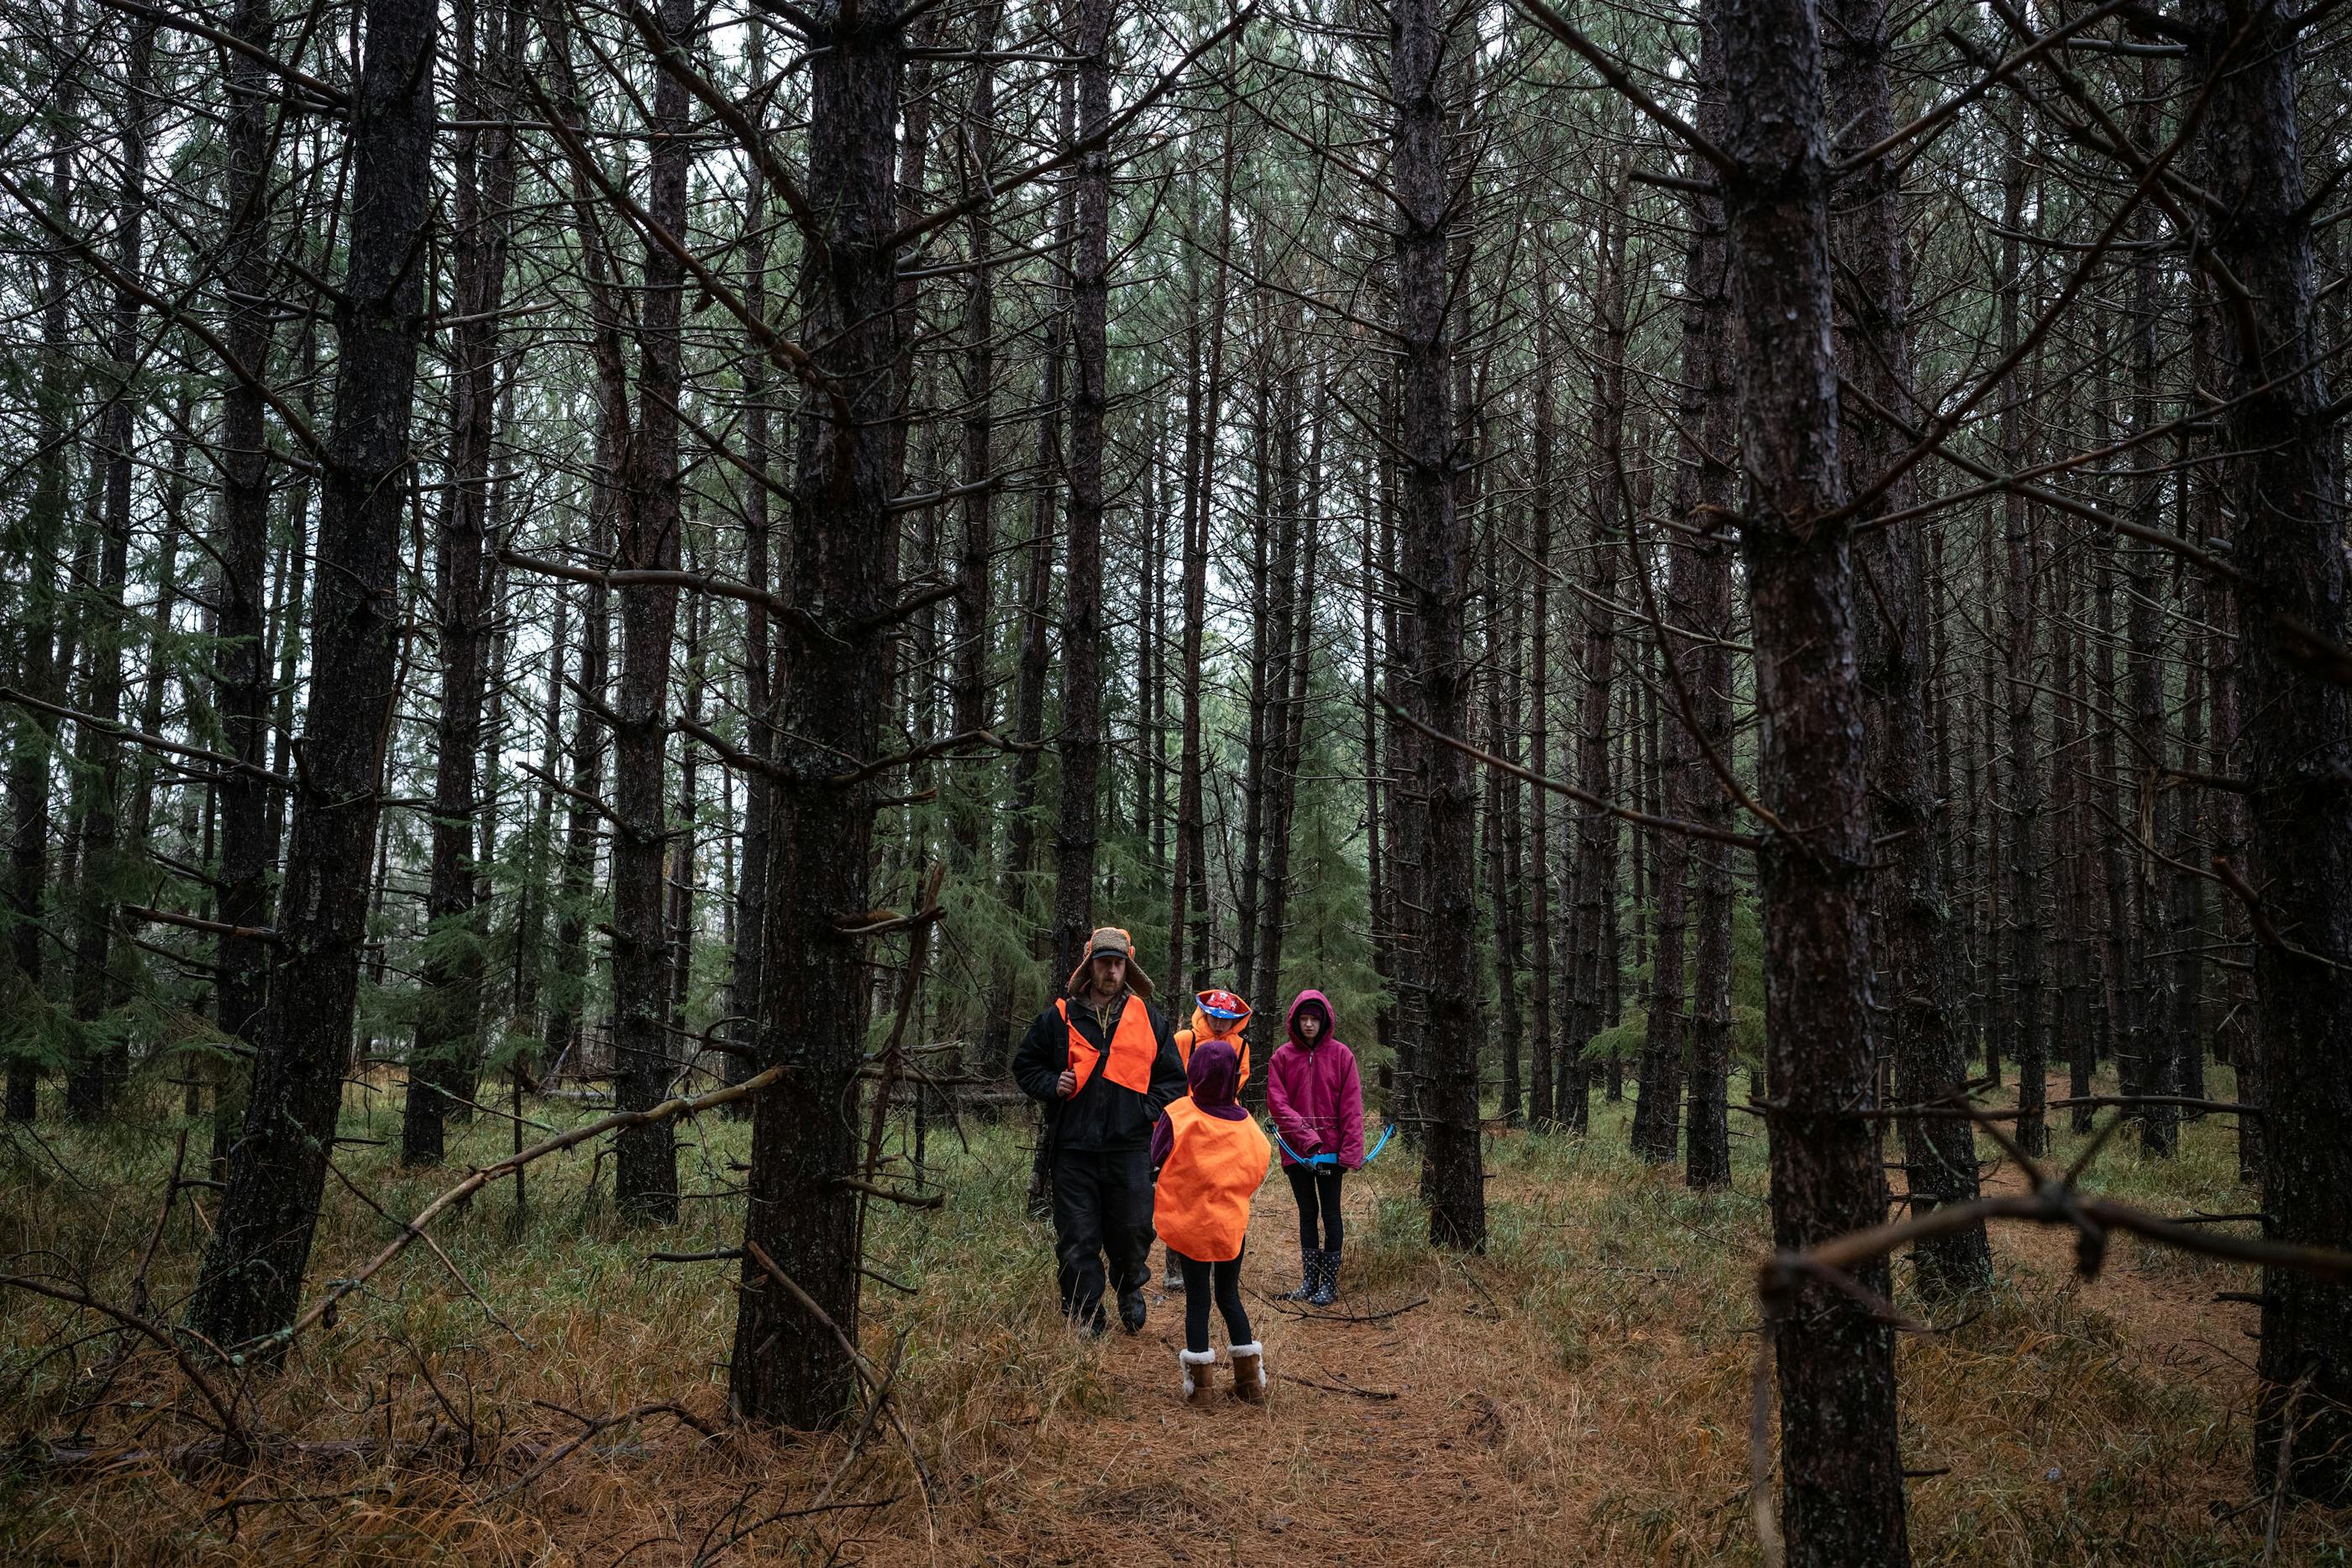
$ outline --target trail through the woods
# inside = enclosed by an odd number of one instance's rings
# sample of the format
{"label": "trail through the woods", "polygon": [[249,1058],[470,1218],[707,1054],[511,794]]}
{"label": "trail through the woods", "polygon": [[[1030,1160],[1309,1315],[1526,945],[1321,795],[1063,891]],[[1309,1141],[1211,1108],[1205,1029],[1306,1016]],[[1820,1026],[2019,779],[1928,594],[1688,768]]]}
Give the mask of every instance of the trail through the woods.
{"label": "trail through the woods", "polygon": [[[1087,1409],[1007,1413],[1035,1434],[1023,1455],[963,1505],[942,1511],[938,1558],[920,1536],[866,1541],[877,1562],[1281,1563],[1648,1563],[1752,1559],[1746,1427],[1755,1316],[1742,1289],[1620,1215],[1626,1183],[1655,1184],[1631,1198],[1741,1277],[1759,1254],[1759,1191],[1689,1196],[1677,1170],[1601,1175],[1548,1194],[1496,1156],[1524,1134],[1505,1133],[1490,1145],[1491,1197],[1521,1207],[1522,1232],[1563,1232],[1579,1260],[1542,1283],[1556,1307],[1528,1312],[1526,1277],[1505,1280],[1496,1262],[1367,1248],[1381,1203],[1412,1204],[1413,1163],[1396,1159],[1347,1186],[1348,1258],[1339,1305],[1322,1312],[1270,1299],[1297,1281],[1296,1211],[1277,1175],[1259,1192],[1244,1288],[1273,1382],[1269,1405],[1189,1406],[1178,1396],[1183,1297],[1155,1287],[1148,1328],[1100,1342]],[[1915,1548],[1936,1559],[1939,1540],[1969,1558],[2037,1562],[2084,1494],[2158,1466],[2177,1526],[2244,1503],[2239,1462],[2216,1448],[2210,1467],[2186,1470],[2146,1453],[2078,1402],[2133,1405],[2148,1424],[2196,1419],[2220,1439],[2251,1392],[2243,1351],[2253,1309],[2211,1299],[2229,1279],[2120,1246],[2097,1282],[2076,1281],[2068,1235],[2015,1226],[1993,1233],[2005,1291],[1966,1314],[1952,1336],[1906,1342],[1905,1464],[1927,1474],[1913,1482]],[[1988,1186],[2022,1190],[2016,1173],[2003,1168]],[[1990,1486],[2027,1500],[1990,1505]]]}
{"label": "trail through the woods", "polygon": [[[1159,1287],[1160,1247],[1154,1246],[1151,1317],[1140,1334],[1110,1333],[1098,1347],[1106,1413],[1058,1423],[989,1505],[982,1534],[962,1543],[975,1556],[1052,1563],[1100,1560],[1192,1563],[1432,1563],[1487,1557],[1480,1542],[1509,1532],[1528,1504],[1497,1452],[1505,1420],[1483,1377],[1471,1379],[1480,1324],[1460,1301],[1403,1285],[1370,1286],[1352,1246],[1337,1306],[1318,1311],[1271,1299],[1298,1283],[1296,1209],[1277,1171],[1259,1193],[1253,1211],[1244,1290],[1272,1381],[1268,1404],[1257,1408],[1231,1398],[1223,1322],[1212,1314],[1220,1397],[1205,1407],[1181,1402],[1177,1358],[1183,1343],[1184,1295]],[[1370,1233],[1376,1190],[1366,1178],[1349,1178],[1345,1219],[1351,1233]]]}

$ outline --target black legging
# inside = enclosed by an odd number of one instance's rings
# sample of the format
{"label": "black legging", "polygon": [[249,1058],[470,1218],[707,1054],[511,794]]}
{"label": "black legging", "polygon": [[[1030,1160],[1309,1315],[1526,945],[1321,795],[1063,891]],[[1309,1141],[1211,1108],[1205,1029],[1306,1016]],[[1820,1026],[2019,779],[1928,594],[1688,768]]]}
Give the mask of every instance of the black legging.
{"label": "black legging", "polygon": [[[1310,1252],[1324,1247],[1338,1252],[1343,1244],[1340,1197],[1343,1171],[1332,1168],[1318,1172],[1302,1163],[1285,1167],[1299,1212],[1300,1247]],[[1322,1239],[1318,1244],[1317,1220],[1318,1205],[1320,1208]]]}
{"label": "black legging", "polygon": [[1186,1347],[1196,1354],[1210,1350],[1209,1316],[1213,1287],[1215,1304],[1223,1315],[1231,1345],[1254,1343],[1254,1334],[1238,1291],[1242,1259],[1211,1263],[1192,1259],[1171,1249],[1171,1255],[1177,1260],[1184,1281],[1186,1294]]}

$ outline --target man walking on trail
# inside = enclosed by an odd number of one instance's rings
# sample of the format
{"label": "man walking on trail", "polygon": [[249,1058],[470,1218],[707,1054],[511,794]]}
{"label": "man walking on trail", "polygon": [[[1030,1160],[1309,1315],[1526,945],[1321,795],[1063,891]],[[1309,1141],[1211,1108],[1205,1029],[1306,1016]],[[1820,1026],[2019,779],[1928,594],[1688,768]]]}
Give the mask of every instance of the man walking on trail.
{"label": "man walking on trail", "polygon": [[1167,1022],[1147,1004],[1152,983],[1135,963],[1132,940],[1125,930],[1105,926],[1093,932],[1086,958],[1067,980],[1068,996],[1038,1014],[1013,1057],[1013,1074],[1024,1093],[1044,1103],[1061,1301],[1070,1322],[1095,1334],[1106,1330],[1105,1284],[1117,1292],[1120,1322],[1131,1333],[1144,1327],[1149,1249],[1153,1235],[1149,1151],[1152,1127],[1168,1103],[1185,1093],[1184,1070]]}

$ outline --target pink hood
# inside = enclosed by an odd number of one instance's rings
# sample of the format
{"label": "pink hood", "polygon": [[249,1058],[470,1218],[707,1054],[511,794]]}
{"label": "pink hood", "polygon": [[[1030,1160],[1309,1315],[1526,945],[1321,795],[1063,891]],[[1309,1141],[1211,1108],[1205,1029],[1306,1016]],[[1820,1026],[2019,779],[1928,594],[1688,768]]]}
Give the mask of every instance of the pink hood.
{"label": "pink hood", "polygon": [[[1336,1037],[1336,1011],[1323,993],[1310,989],[1298,993],[1286,1014],[1286,1039],[1276,1051],[1267,1069],[1267,1104],[1285,1148],[1282,1156],[1286,1166],[1320,1153],[1337,1153],[1343,1169],[1360,1168],[1364,1152],[1360,1078],[1352,1051]],[[1301,1042],[1296,1022],[1303,1006],[1318,1005],[1328,1022],[1321,1037],[1311,1048]]]}

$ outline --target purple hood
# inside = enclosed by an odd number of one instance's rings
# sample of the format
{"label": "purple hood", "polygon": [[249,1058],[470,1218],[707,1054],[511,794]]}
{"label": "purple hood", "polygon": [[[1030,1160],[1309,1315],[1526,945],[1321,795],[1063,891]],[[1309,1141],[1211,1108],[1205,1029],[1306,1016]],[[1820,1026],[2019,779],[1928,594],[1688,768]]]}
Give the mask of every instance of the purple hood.
{"label": "purple hood", "polygon": [[1238,1104],[1239,1058],[1231,1042],[1213,1036],[1195,1044],[1187,1070],[1189,1094],[1197,1109],[1226,1120],[1242,1120],[1248,1113]]}

